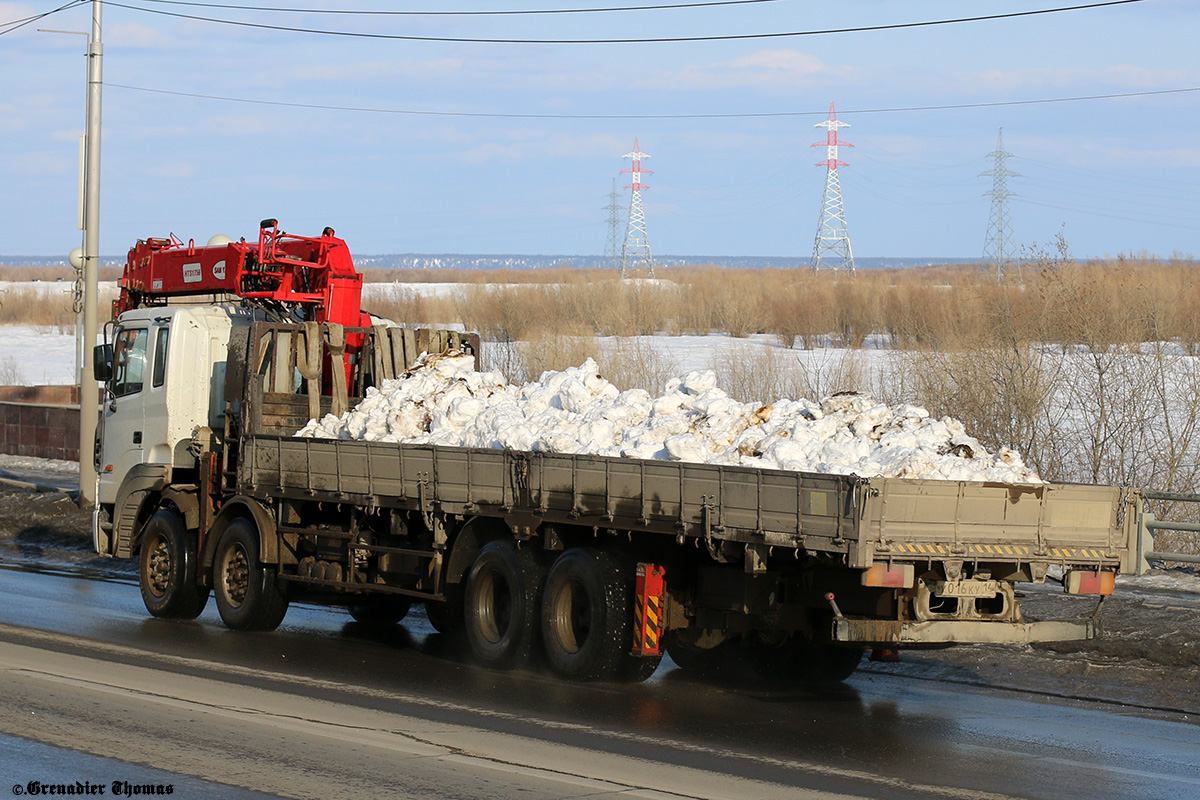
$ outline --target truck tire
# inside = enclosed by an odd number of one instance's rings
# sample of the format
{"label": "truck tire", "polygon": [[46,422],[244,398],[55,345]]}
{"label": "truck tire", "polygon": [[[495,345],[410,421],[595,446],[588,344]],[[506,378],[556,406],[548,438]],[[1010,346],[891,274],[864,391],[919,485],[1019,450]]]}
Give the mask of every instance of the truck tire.
{"label": "truck tire", "polygon": [[196,577],[197,553],[180,517],[170,510],[161,509],[150,518],[142,532],[139,556],[139,583],[144,604],[151,615],[165,619],[194,619],[203,611],[209,596],[209,588],[197,586]]}
{"label": "truck tire", "polygon": [[672,632],[667,638],[666,649],[667,653],[677,666],[687,674],[709,678],[729,677],[744,668],[737,657],[736,649],[730,641],[722,639],[713,646],[703,647],[696,642],[698,635],[686,629]]}
{"label": "truck tire", "polygon": [[426,616],[431,626],[439,633],[447,636],[461,633],[464,626],[464,588],[460,582],[446,587],[444,594],[446,599],[442,601],[426,601],[425,606]]}
{"label": "truck tire", "polygon": [[856,671],[863,655],[863,647],[842,647],[826,641],[811,640],[797,634],[793,634],[777,642],[768,637],[750,635],[747,641],[746,655],[751,667],[761,677],[768,681],[809,684],[836,683],[844,681]]}
{"label": "truck tire", "polygon": [[363,602],[351,604],[348,608],[348,612],[355,621],[366,626],[384,628],[396,625],[404,619],[411,607],[411,601],[403,597],[386,597],[372,602]]}
{"label": "truck tire", "polygon": [[468,574],[463,602],[466,637],[472,653],[481,663],[494,668],[512,668],[527,663],[537,650],[539,635],[539,606],[545,571],[544,565],[533,548],[518,548],[511,540],[494,540],[481,548]]}
{"label": "truck tire", "polygon": [[542,634],[549,665],[559,676],[574,680],[640,680],[650,676],[658,660],[631,656],[633,628],[632,599],[635,579],[632,564],[612,553],[594,548],[574,548],[566,551],[556,560],[547,577],[542,606]]}
{"label": "truck tire", "polygon": [[252,522],[243,517],[230,522],[217,545],[213,571],[213,580],[217,607],[223,621],[231,629],[245,631],[269,631],[277,628],[285,616],[289,601],[278,586],[276,571],[261,564],[259,560],[259,535]]}

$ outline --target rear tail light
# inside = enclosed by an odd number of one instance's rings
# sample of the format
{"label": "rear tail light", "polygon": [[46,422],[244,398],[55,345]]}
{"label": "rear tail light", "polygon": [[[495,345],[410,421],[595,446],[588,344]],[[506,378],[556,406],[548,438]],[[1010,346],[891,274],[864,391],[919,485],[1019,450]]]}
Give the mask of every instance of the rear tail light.
{"label": "rear tail light", "polygon": [[895,564],[875,563],[864,571],[862,577],[862,585],[869,587],[894,588],[911,588],[915,583],[915,577],[914,566],[906,564],[900,565]]}
{"label": "rear tail light", "polygon": [[1110,596],[1114,592],[1115,578],[1115,573],[1104,571],[1083,571],[1075,570],[1067,573],[1064,577],[1064,588],[1066,593]]}

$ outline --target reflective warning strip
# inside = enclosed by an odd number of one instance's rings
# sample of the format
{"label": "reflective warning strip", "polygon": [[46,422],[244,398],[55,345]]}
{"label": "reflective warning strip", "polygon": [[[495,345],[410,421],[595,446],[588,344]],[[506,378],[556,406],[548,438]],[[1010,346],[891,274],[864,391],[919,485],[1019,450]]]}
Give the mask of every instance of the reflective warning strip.
{"label": "reflective warning strip", "polygon": [[661,617],[658,597],[653,596],[648,599],[648,603],[645,612],[644,635],[643,649],[658,650],[659,642],[661,627],[660,621]]}
{"label": "reflective warning strip", "polygon": [[[912,544],[894,543],[888,548],[892,552],[927,555],[963,555],[967,556],[990,555],[1002,555],[1029,558],[1036,557],[1032,547],[1016,545],[970,545],[965,547],[965,552],[954,554],[951,545],[916,543]],[[1108,558],[1102,550],[1087,548],[1054,548],[1049,551],[1050,557],[1063,559],[1076,558],[1101,559]]]}
{"label": "reflective warning strip", "polygon": [[660,598],[656,596],[647,597],[638,595],[635,610],[635,649],[648,652],[657,652],[660,647],[659,643],[662,625],[661,604]]}

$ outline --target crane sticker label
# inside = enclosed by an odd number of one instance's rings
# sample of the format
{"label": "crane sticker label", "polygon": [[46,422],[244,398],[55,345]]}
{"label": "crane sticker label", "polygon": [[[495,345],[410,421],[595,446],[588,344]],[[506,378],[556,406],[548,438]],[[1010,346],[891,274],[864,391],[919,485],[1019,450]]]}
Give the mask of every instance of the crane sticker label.
{"label": "crane sticker label", "polygon": [[202,281],[202,266],[200,262],[184,263],[182,267],[183,275],[183,280],[185,284],[198,283]]}
{"label": "crane sticker label", "polygon": [[220,260],[214,264],[212,270],[213,278],[219,281],[224,281],[226,276],[226,260]]}

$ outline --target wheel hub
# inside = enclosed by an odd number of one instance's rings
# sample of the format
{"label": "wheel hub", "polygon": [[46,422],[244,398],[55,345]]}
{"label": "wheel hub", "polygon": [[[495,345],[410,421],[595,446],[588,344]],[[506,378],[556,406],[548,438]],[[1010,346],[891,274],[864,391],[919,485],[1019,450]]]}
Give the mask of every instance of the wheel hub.
{"label": "wheel hub", "polygon": [[239,547],[235,547],[227,558],[224,570],[223,581],[226,596],[232,605],[239,606],[244,603],[248,592],[249,570],[248,560],[245,551]]}
{"label": "wheel hub", "polygon": [[165,539],[159,537],[153,544],[149,560],[149,567],[147,575],[148,588],[155,596],[160,597],[166,593],[170,582],[171,564],[171,555]]}

